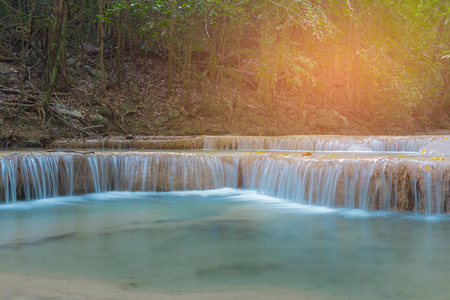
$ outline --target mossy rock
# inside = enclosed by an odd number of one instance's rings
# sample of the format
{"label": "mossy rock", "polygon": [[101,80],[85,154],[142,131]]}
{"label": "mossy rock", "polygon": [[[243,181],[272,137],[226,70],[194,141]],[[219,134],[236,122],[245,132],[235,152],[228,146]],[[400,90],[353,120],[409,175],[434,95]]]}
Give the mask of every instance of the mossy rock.
{"label": "mossy rock", "polygon": [[99,81],[103,81],[104,77],[103,72],[100,70],[94,69],[90,69],[89,71],[91,74],[95,79],[95,80]]}
{"label": "mossy rock", "polygon": [[109,123],[108,119],[107,119],[102,116],[98,114],[95,114],[92,118],[92,122],[96,125],[105,125],[101,128],[107,128],[109,124]]}
{"label": "mossy rock", "polygon": [[128,99],[124,101],[121,107],[124,111],[132,112],[137,111],[137,106],[130,100]]}
{"label": "mossy rock", "polygon": [[168,113],[168,119],[170,120],[178,118],[180,115],[179,111],[175,110],[170,110]]}
{"label": "mossy rock", "polygon": [[153,120],[153,125],[156,127],[161,127],[163,125],[160,121],[156,120],[154,122]]}
{"label": "mossy rock", "polygon": [[137,122],[137,124],[140,126],[145,126],[147,125],[147,121],[146,120],[141,118],[142,119],[138,119]]}
{"label": "mossy rock", "polygon": [[160,115],[162,116],[158,116],[156,119],[156,121],[161,122],[159,123],[164,123],[169,121],[169,117],[166,115]]}
{"label": "mossy rock", "polygon": [[101,107],[98,111],[97,110],[98,114],[106,118],[110,118],[112,117],[112,113],[111,112],[108,108],[104,107]]}

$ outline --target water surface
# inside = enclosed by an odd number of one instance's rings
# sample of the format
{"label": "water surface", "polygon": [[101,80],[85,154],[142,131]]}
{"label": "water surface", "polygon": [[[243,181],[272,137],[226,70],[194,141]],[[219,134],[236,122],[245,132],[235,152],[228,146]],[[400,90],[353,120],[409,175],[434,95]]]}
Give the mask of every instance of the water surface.
{"label": "water surface", "polygon": [[336,209],[302,205],[270,197],[258,195],[252,191],[229,189],[203,191],[155,193],[151,192],[113,192],[64,197],[0,206],[0,272],[63,278],[87,278],[125,285],[135,289],[156,290],[171,293],[242,290],[254,290],[260,288],[288,289],[299,293],[318,294],[337,299],[449,299],[450,252],[450,219],[448,215],[426,216],[420,214]]}

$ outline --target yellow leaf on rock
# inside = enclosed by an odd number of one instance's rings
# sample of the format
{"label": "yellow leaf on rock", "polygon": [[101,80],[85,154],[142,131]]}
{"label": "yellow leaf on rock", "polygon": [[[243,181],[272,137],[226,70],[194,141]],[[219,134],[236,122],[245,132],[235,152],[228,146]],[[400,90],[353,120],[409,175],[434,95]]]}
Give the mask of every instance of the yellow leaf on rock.
{"label": "yellow leaf on rock", "polygon": [[411,155],[409,154],[407,155],[406,156],[406,157],[411,158]]}
{"label": "yellow leaf on rock", "polygon": [[440,157],[432,157],[432,159],[437,161],[440,160],[444,160],[444,158]]}
{"label": "yellow leaf on rock", "polygon": [[331,154],[331,157],[335,157],[335,154]]}
{"label": "yellow leaf on rock", "polygon": [[426,150],[425,148],[421,153],[422,154],[424,154]]}
{"label": "yellow leaf on rock", "polygon": [[405,156],[403,155],[399,155],[399,158],[405,158]]}
{"label": "yellow leaf on rock", "polygon": [[431,167],[428,165],[426,165],[426,170],[427,172],[431,172]]}
{"label": "yellow leaf on rock", "polygon": [[250,152],[245,152],[244,155],[248,155],[249,153]]}
{"label": "yellow leaf on rock", "polygon": [[301,156],[309,156],[313,154],[310,152],[305,152],[301,154],[303,155]]}

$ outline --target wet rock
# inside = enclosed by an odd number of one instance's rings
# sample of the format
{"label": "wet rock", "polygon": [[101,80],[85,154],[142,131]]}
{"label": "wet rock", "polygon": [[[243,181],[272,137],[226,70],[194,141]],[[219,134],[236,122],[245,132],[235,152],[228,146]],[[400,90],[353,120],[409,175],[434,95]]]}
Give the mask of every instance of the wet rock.
{"label": "wet rock", "polygon": [[179,111],[175,110],[170,110],[168,113],[168,119],[170,120],[178,118],[180,115]]}
{"label": "wet rock", "polygon": [[32,148],[40,148],[44,146],[38,141],[34,140],[33,140],[27,140],[18,144],[19,147]]}

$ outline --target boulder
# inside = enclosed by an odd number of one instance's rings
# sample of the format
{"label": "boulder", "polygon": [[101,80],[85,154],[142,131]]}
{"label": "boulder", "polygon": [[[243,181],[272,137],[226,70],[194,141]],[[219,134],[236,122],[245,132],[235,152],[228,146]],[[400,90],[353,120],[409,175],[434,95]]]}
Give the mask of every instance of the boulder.
{"label": "boulder", "polygon": [[348,123],[347,119],[336,111],[335,110],[327,111],[323,109],[318,109],[320,110],[316,110],[317,120],[317,124],[318,126],[323,128],[330,129],[347,128],[349,126]]}
{"label": "boulder", "polygon": [[348,128],[349,124],[347,119],[345,117],[335,110],[331,110],[329,113],[332,117],[336,119],[339,124],[339,127],[344,128]]}
{"label": "boulder", "polygon": [[160,115],[162,116],[158,116],[156,119],[156,121],[161,122],[159,123],[164,123],[169,121],[169,119],[167,115]]}
{"label": "boulder", "polygon": [[92,122],[96,125],[105,125],[96,129],[100,131],[101,132],[105,132],[108,130],[109,124],[109,120],[105,118],[99,114],[95,114],[92,118]]}
{"label": "boulder", "polygon": [[170,120],[178,118],[180,115],[179,111],[175,110],[170,110],[168,113],[168,119]]}
{"label": "boulder", "polygon": [[109,109],[105,107],[101,107],[97,112],[102,116],[106,118],[112,118],[112,114],[110,110]]}
{"label": "boulder", "polygon": [[129,112],[136,112],[137,110],[137,106],[130,100],[128,99],[124,101],[121,107],[124,111]]}
{"label": "boulder", "polygon": [[89,71],[91,74],[95,79],[95,80],[99,81],[103,81],[104,75],[103,77],[103,72],[100,70],[94,69],[90,69]]}

